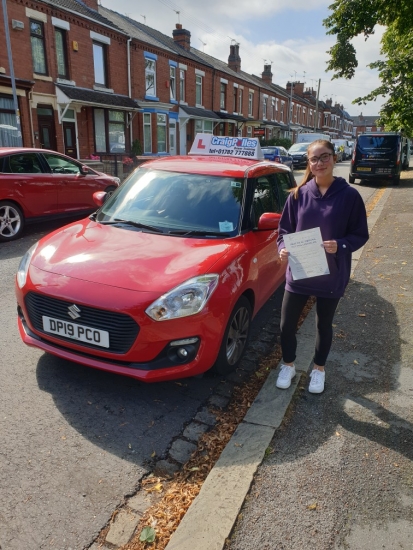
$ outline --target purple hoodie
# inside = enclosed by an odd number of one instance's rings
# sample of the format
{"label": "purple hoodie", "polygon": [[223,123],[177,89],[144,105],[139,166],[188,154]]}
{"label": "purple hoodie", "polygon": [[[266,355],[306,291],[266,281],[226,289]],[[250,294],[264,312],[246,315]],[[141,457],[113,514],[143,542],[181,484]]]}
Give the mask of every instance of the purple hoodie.
{"label": "purple hoodie", "polygon": [[364,203],[358,191],[349,185],[344,178],[335,177],[334,181],[323,197],[318,189],[314,179],[310,180],[306,185],[300,187],[297,200],[292,193],[288,198],[283,211],[279,226],[279,236],[277,242],[279,251],[284,248],[283,235],[313,228],[320,226],[322,241],[336,240],[338,245],[336,254],[326,253],[330,274],[294,281],[289,267],[287,268],[285,289],[293,293],[306,294],[318,297],[324,297],[337,298],[342,297],[350,277],[351,265],[351,254],[365,244],[369,238],[366,212]]}

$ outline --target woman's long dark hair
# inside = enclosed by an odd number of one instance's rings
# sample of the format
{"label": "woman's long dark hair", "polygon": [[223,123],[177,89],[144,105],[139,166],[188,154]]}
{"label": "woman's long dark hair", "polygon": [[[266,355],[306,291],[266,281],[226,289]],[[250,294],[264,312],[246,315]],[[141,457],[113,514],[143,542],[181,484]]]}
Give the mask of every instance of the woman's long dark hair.
{"label": "woman's long dark hair", "polygon": [[[293,194],[295,199],[298,199],[299,193],[299,189],[314,177],[311,171],[311,167],[308,161],[307,166],[302,180],[298,186],[293,189]],[[309,153],[311,148],[316,145],[320,146],[324,146],[330,149],[333,155],[334,161],[336,161],[336,156],[335,151],[334,144],[326,140],[319,139],[310,143],[307,148],[307,156],[309,159]]]}

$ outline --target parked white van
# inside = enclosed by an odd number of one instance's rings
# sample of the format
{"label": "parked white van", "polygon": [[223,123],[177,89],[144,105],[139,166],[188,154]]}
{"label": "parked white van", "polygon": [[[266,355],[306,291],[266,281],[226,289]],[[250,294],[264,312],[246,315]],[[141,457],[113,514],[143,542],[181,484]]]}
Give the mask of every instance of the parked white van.
{"label": "parked white van", "polygon": [[319,139],[324,140],[331,141],[331,137],[327,134],[319,133],[299,133],[297,136],[296,143],[310,143],[314,141]]}
{"label": "parked white van", "polygon": [[352,148],[350,144],[350,141],[345,139],[332,139],[331,141],[338,147],[336,148],[343,147],[343,160],[346,160],[352,157]]}

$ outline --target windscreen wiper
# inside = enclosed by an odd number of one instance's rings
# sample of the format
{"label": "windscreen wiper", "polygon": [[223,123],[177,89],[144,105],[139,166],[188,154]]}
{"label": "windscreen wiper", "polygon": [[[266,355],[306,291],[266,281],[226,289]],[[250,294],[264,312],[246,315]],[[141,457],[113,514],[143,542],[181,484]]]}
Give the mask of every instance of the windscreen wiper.
{"label": "windscreen wiper", "polygon": [[201,231],[203,230],[173,230],[168,232],[168,234],[172,235],[183,236],[203,236],[224,237],[229,237],[230,235],[229,233],[225,232]]}
{"label": "windscreen wiper", "polygon": [[106,221],[102,221],[96,220],[97,222],[102,224],[105,225],[117,225],[121,224],[123,225],[127,225],[138,228],[147,230],[158,233],[164,233],[162,229],[153,226],[130,220],[127,220],[115,218],[116,219]]}

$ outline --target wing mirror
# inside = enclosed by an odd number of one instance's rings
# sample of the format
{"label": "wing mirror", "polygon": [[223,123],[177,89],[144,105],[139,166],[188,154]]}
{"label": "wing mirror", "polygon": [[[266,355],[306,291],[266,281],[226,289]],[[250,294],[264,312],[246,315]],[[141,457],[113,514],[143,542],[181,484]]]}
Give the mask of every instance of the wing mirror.
{"label": "wing mirror", "polygon": [[257,229],[262,231],[265,230],[276,230],[279,226],[279,222],[281,218],[281,214],[268,212],[261,215],[259,219]]}
{"label": "wing mirror", "polygon": [[108,197],[108,194],[104,191],[97,191],[92,194],[93,200],[98,207],[104,206],[103,205]]}
{"label": "wing mirror", "polygon": [[84,165],[82,165],[80,169],[81,174],[85,176],[88,174],[90,174],[90,170],[88,166]]}

